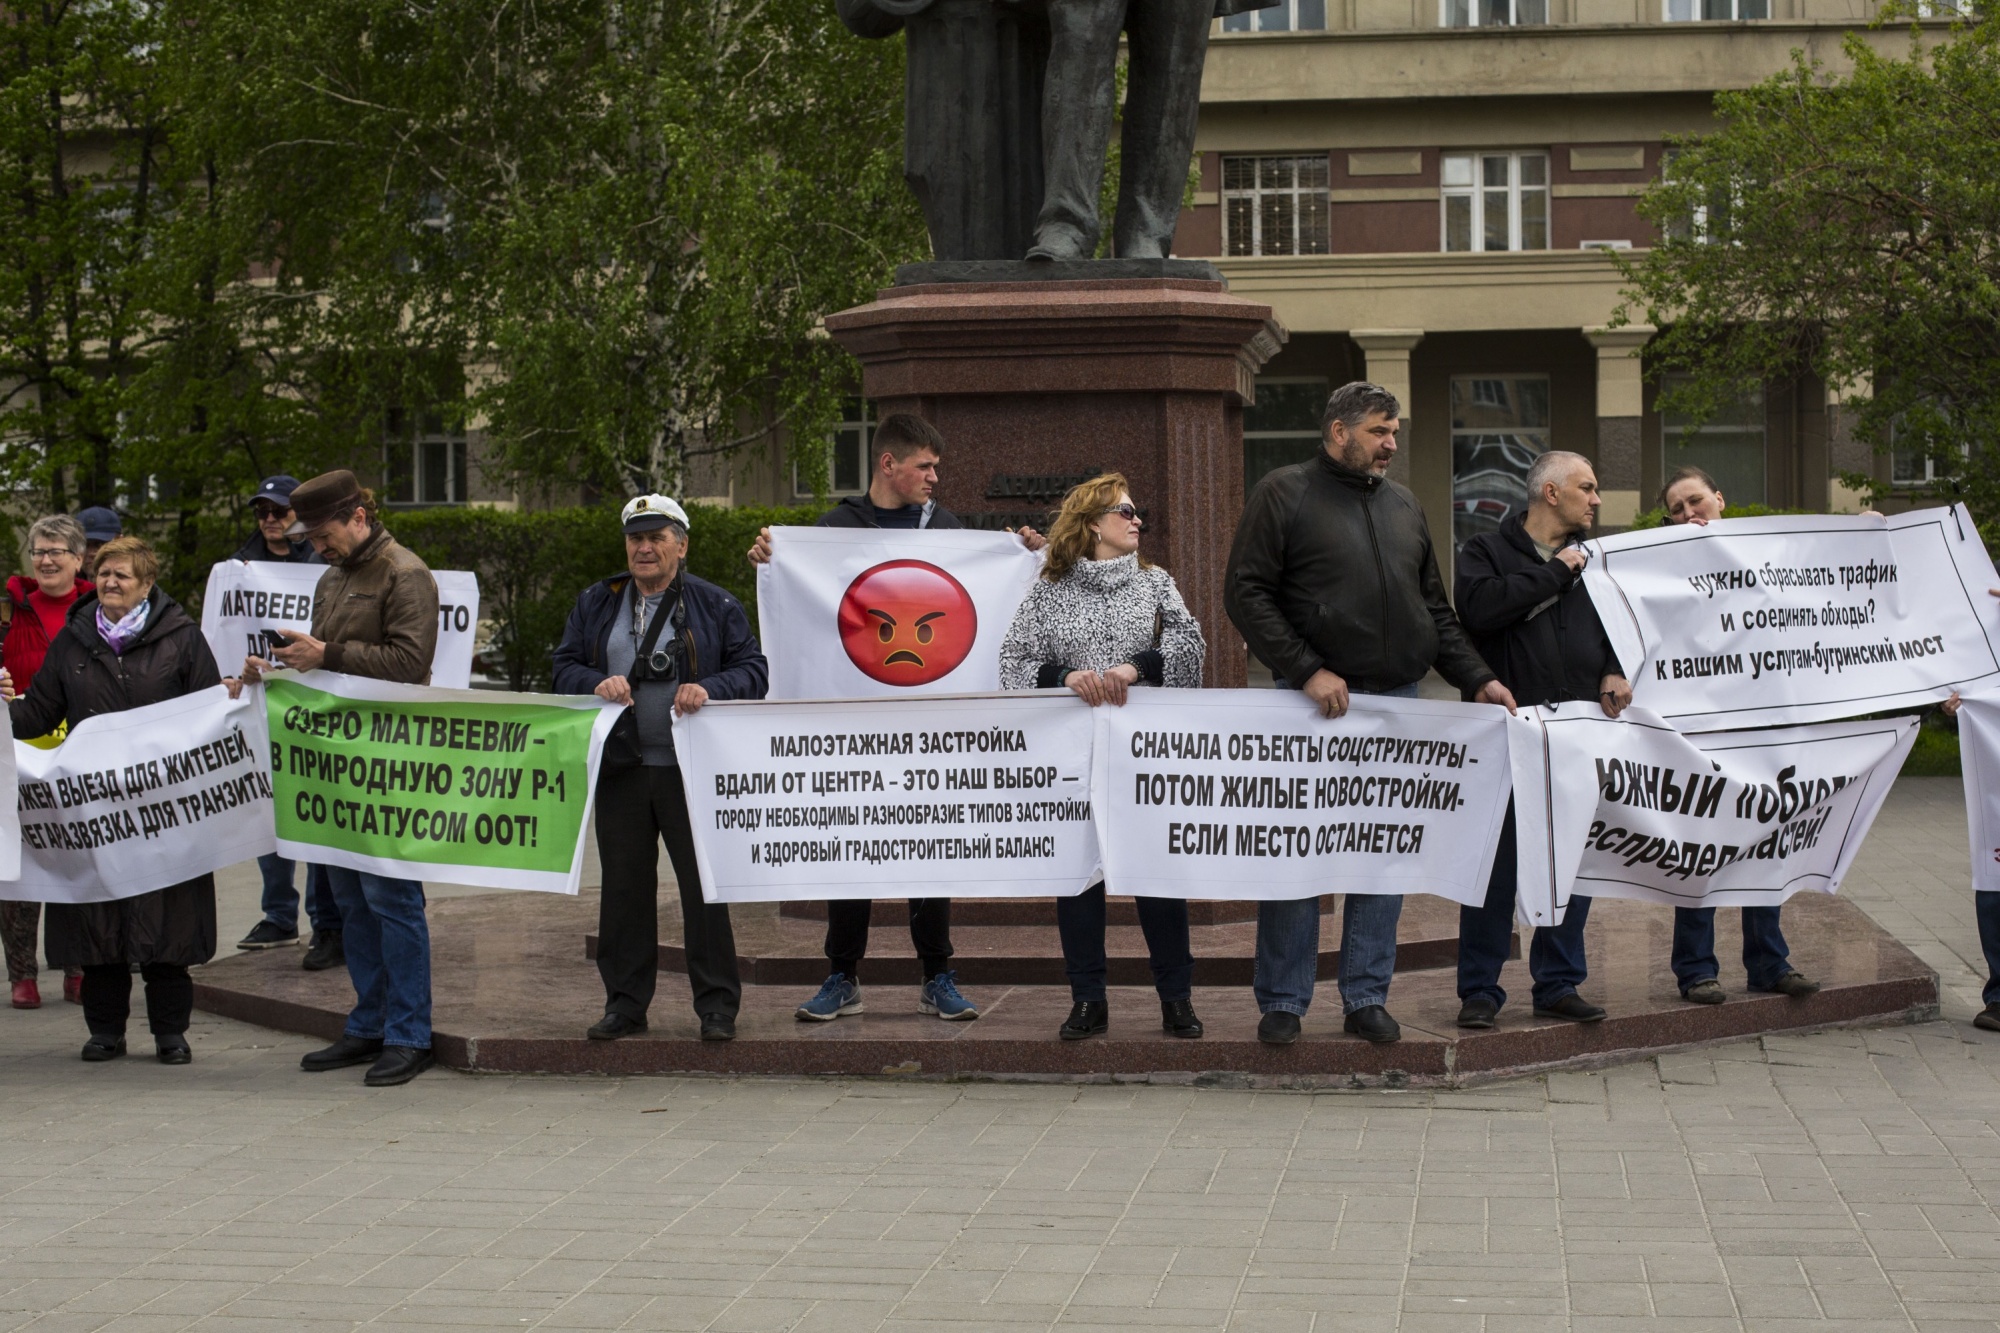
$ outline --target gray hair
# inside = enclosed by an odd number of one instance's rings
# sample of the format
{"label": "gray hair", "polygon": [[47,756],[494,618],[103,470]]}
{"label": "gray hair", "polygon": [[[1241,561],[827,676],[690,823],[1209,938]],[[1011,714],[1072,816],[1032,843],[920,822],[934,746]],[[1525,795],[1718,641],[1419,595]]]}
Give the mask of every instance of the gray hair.
{"label": "gray hair", "polygon": [[1550,449],[1538,456],[1525,475],[1525,486],[1530,505],[1540,501],[1545,485],[1552,483],[1561,486],[1573,475],[1577,467],[1591,468],[1590,460],[1578,453]]}
{"label": "gray hair", "polygon": [[37,547],[44,538],[62,545],[70,552],[80,557],[86,549],[86,537],[81,524],[72,516],[60,514],[45,516],[35,521],[29,529],[28,540],[31,549]]}
{"label": "gray hair", "polygon": [[1355,381],[1343,385],[1333,391],[1326,402],[1321,418],[1321,428],[1323,435],[1337,419],[1350,431],[1357,429],[1369,415],[1378,412],[1393,418],[1401,417],[1401,406],[1395,395],[1379,385],[1365,381]]}

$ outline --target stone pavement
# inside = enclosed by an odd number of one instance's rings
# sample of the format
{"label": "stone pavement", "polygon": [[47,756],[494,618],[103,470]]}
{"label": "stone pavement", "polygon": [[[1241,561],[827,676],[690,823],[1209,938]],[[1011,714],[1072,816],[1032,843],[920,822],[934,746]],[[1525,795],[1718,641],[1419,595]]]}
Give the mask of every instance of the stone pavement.
{"label": "stone pavement", "polygon": [[617,1079],[428,1075],[403,1090],[365,1091],[356,1071],[306,1077],[295,1068],[307,1041],[197,1015],[194,1066],[168,1070],[143,1057],[86,1068],[75,1008],[0,1014],[0,1330],[332,1330],[436,1327],[703,1330],[1041,1329],[1458,1330],[1990,1330],[2000,1327],[2000,1038],[1966,1026],[1978,988],[1958,784],[1936,779],[1900,783],[1849,890],[1944,975],[1946,1021],[1915,1027],[1768,1037],[1612,1068],[1449,1092],[1285,1093],[1151,1087],[814,1080]]}

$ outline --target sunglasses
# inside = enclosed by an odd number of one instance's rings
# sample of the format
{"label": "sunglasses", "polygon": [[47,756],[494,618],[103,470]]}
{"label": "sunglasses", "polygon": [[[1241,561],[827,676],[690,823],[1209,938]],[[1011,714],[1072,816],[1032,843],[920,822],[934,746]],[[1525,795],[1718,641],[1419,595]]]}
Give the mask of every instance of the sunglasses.
{"label": "sunglasses", "polygon": [[289,509],[266,504],[258,504],[253,506],[253,511],[257,520],[261,522],[270,519],[283,517]]}
{"label": "sunglasses", "polygon": [[1134,504],[1127,502],[1108,508],[1102,512],[1106,515],[1117,515],[1129,521],[1141,521],[1141,514],[1139,510]]}

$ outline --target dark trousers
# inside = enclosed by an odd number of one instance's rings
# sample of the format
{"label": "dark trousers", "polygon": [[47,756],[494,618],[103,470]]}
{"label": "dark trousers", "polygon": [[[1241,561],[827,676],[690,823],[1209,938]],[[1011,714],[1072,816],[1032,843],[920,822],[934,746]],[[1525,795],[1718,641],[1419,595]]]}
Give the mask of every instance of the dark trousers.
{"label": "dark trousers", "polygon": [[680,769],[671,765],[601,769],[597,790],[595,823],[603,875],[597,964],[606,989],[606,1012],[644,1020],[656,990],[658,963],[657,879],[660,841],[664,838],[680,891],[687,969],[696,1014],[735,1017],[740,1007],[741,985],[727,905],[704,903]]}
{"label": "dark trousers", "polygon": [[[1477,908],[1461,905],[1457,994],[1464,1001],[1483,995],[1504,1006],[1507,996],[1499,978],[1509,950],[1518,889],[1517,845],[1514,813],[1510,805],[1499,840],[1484,904]],[[1587,976],[1584,933],[1592,899],[1583,895],[1572,895],[1561,925],[1535,928],[1528,955],[1534,1005],[1546,1006],[1575,993]]]}
{"label": "dark trousers", "polygon": [[[1787,944],[1780,925],[1780,907],[1742,907],[1743,962],[1750,988],[1768,991],[1790,967]],[[1684,992],[1698,981],[1718,978],[1719,968],[1714,946],[1716,908],[1675,908],[1671,965],[1679,987]]]}
{"label": "dark trousers", "polygon": [[[858,981],[858,966],[866,954],[872,902],[865,900],[830,900],[824,950],[833,970]],[[948,970],[953,951],[950,939],[950,898],[925,898],[908,900],[910,934],[926,980]]]}
{"label": "dark trousers", "polygon": [[[87,965],[83,967],[82,1004],[88,1030],[94,1035],[124,1036],[130,1011],[132,977],[128,963]],[[150,1031],[156,1035],[184,1034],[188,1030],[193,1004],[193,985],[188,967],[167,963],[146,963],[141,969]]]}
{"label": "dark trousers", "polygon": [[2000,891],[1976,891],[1975,896],[1977,928],[1989,975],[1983,991],[1983,1001],[1987,1006],[2000,1005]]}
{"label": "dark trousers", "polygon": [[[1105,1001],[1108,966],[1106,951],[1107,903],[1105,885],[1100,881],[1076,896],[1056,899],[1058,924],[1073,1001]],[[1148,950],[1156,990],[1163,1000],[1189,999],[1193,969],[1187,903],[1181,899],[1135,897],[1134,901]]]}

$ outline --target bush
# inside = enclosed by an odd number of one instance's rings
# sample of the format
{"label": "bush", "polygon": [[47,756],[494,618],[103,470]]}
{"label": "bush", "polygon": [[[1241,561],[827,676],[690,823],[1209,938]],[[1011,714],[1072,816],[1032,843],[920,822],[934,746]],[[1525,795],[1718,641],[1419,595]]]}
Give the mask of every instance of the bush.
{"label": "bush", "polygon": [[[1726,505],[1724,512],[1724,518],[1741,518],[1806,513],[1812,511],[1776,508],[1760,504]],[[1666,510],[1662,507],[1657,507],[1639,514],[1627,530],[1641,530],[1657,528],[1666,525]]]}
{"label": "bush", "polygon": [[1900,771],[1900,776],[1936,776],[1959,777],[1962,771],[1959,736],[1939,709],[1926,712],[1912,749]]}

